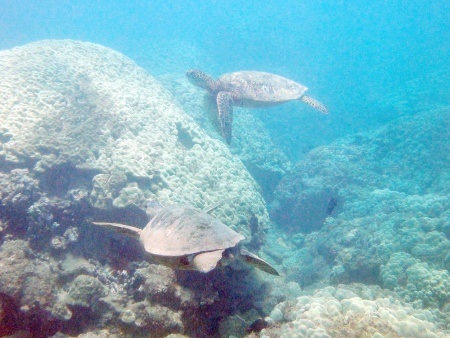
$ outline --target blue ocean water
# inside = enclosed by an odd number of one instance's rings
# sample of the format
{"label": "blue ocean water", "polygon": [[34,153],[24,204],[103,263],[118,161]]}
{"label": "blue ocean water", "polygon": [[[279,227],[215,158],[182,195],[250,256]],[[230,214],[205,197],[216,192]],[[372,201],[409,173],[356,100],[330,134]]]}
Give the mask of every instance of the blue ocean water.
{"label": "blue ocean water", "polygon": [[[398,292],[400,298],[418,310],[431,310],[418,315],[448,333],[450,300],[450,193],[449,189],[450,89],[450,2],[413,0],[402,2],[378,0],[368,2],[346,1],[192,1],[159,0],[151,1],[50,1],[0,0],[0,51],[45,39],[71,39],[101,44],[125,54],[162,82],[174,79],[171,90],[189,67],[201,69],[216,77],[236,70],[259,70],[278,74],[302,83],[309,88],[308,94],[326,104],[331,114],[323,115],[296,101],[274,107],[251,110],[270,139],[268,156],[273,155],[274,168],[260,168],[243,161],[262,188],[272,223],[264,238],[255,236],[250,243],[281,270],[284,278],[270,292],[245,274],[231,274],[226,284],[219,272],[210,276],[181,274],[176,278],[161,269],[155,283],[181,286],[183,297],[177,298],[169,292],[156,295],[153,303],[185,312],[186,332],[193,333],[200,326],[198,337],[207,332],[216,338],[221,330],[234,333],[231,322],[242,321],[249,327],[257,322],[245,311],[257,308],[260,316],[268,316],[276,304],[283,304],[284,291],[317,286],[362,283]],[[107,212],[92,211],[81,195],[92,188],[92,171],[80,177],[73,164],[35,170],[33,161],[23,168],[17,163],[9,163],[0,151],[0,196],[7,196],[0,203],[0,244],[7,243],[0,253],[15,251],[11,240],[43,236],[32,249],[76,266],[69,273],[59,266],[64,292],[76,293],[76,285],[95,285],[99,294],[103,284],[139,303],[146,297],[142,290],[151,289],[154,276],[137,263],[128,264],[130,260],[144,260],[136,244],[113,237],[110,252],[102,253],[106,233],[79,225],[87,222],[84,217],[106,217]],[[198,303],[212,309],[198,315],[211,321],[200,325],[189,311],[193,294],[183,299],[189,287],[208,295]],[[46,252],[49,240],[62,251],[78,240],[78,230],[96,238],[89,244],[83,242],[63,260],[61,252]],[[95,258],[95,254],[109,256],[106,264],[85,268],[72,256]],[[143,227],[147,220],[144,211],[117,209],[110,218],[131,219],[136,212]],[[69,319],[58,313],[65,333],[79,334],[88,328],[80,327],[71,331]],[[130,318],[115,319],[130,332],[139,330]],[[55,227],[47,231],[27,231],[27,223]],[[72,95],[81,102],[80,111],[91,104],[80,92]],[[0,122],[0,146],[11,141]],[[34,190],[45,196],[55,194],[65,202],[32,196]],[[249,223],[250,230],[258,234],[258,220],[254,214]],[[186,137],[187,148],[194,145],[187,131],[177,130]],[[119,191],[129,177],[119,177],[117,185]],[[19,328],[13,325],[3,332],[0,324],[0,336]],[[279,149],[288,160],[279,166]],[[87,281],[75,279],[76,274],[93,277]],[[303,305],[290,306],[299,313],[306,311]],[[148,181],[136,179],[135,187],[145,186]],[[377,293],[359,286],[363,290],[358,296]],[[17,231],[9,224],[11,218],[20,225]],[[16,247],[24,252],[28,250],[23,242]],[[94,311],[99,316],[107,311],[97,307]],[[183,332],[174,324],[169,332]],[[279,168],[291,170],[280,175]],[[132,313],[139,318],[137,306]],[[93,101],[100,96],[90,93]],[[269,295],[261,301],[258,295]],[[167,327],[173,324],[166,318]]]}
{"label": "blue ocean water", "polygon": [[[321,98],[330,108],[333,128],[324,132],[331,134],[329,139],[346,133],[374,127],[408,112],[415,103],[425,101],[428,107],[449,101],[449,85],[450,23],[448,16],[450,5],[447,1],[429,1],[413,0],[405,2],[375,1],[364,3],[353,1],[286,1],[282,3],[271,1],[126,1],[8,1],[0,2],[0,48],[4,49],[42,39],[55,39],[68,38],[99,43],[123,52],[132,58],[137,55],[151,58],[149,46],[159,45],[163,48],[176,43],[184,43],[198,50],[212,61],[205,70],[217,76],[226,72],[243,69],[265,70],[291,78],[308,86],[311,94]],[[175,61],[170,66],[174,72],[184,70]],[[157,76],[162,67],[155,67],[149,72]],[[205,68],[205,63],[200,61],[190,66]],[[405,100],[406,105],[399,107],[394,104]]]}

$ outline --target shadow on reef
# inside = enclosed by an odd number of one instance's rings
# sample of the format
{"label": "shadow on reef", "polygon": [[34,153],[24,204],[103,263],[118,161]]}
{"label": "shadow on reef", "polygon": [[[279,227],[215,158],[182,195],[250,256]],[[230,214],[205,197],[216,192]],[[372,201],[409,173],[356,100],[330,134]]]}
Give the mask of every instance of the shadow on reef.
{"label": "shadow on reef", "polygon": [[18,331],[23,331],[31,334],[30,337],[39,338],[45,338],[53,335],[63,328],[63,323],[55,319],[52,319],[50,314],[46,311],[40,308],[37,304],[30,309],[27,313],[23,312],[13,298],[3,293],[0,293],[0,337],[10,335]]}
{"label": "shadow on reef", "polygon": [[[217,269],[208,274],[204,274],[181,271],[177,272],[177,278],[180,285],[187,287],[196,293],[196,297],[204,297],[206,290],[216,298],[208,302],[199,302],[200,306],[196,307],[184,312],[183,319],[186,331],[193,337],[220,337],[219,330],[222,320],[236,313],[244,313],[249,311],[255,307],[255,303],[262,300],[257,295],[262,296],[267,290],[265,285],[260,285],[258,290],[255,290],[255,283],[249,283],[248,276],[249,270],[236,270],[230,267],[222,269]],[[261,310],[260,316],[266,315]]]}
{"label": "shadow on reef", "polygon": [[294,234],[300,232],[305,234],[321,229],[324,224],[327,217],[334,217],[341,211],[344,204],[344,199],[340,197],[338,190],[330,187],[312,187],[304,185],[293,173],[286,176],[282,179],[275,192],[276,199],[270,204],[270,217],[282,227],[284,231]]}

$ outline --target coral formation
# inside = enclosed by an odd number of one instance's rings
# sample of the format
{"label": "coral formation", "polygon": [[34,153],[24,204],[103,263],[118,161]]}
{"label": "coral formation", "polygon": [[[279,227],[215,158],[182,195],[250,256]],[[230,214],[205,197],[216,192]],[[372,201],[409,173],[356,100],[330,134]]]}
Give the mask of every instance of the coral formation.
{"label": "coral formation", "polygon": [[[233,207],[233,212],[219,209],[215,213],[227,224],[234,227],[248,211],[254,212],[263,224],[268,224],[268,216],[256,184],[239,160],[232,156],[222,142],[209,138],[187,114],[177,107],[171,96],[158,82],[125,56],[99,45],[66,40],[60,41],[47,40],[0,52],[0,69],[3,84],[0,90],[2,133],[0,156],[4,165],[33,168],[37,178],[45,179],[54,194],[63,195],[74,186],[79,186],[94,179],[95,187],[89,186],[96,207],[108,207],[112,204],[120,208],[130,203],[144,209],[146,199],[158,200],[165,204],[173,203],[190,204],[200,207],[217,202],[227,196],[240,198]],[[250,236],[248,229],[244,225],[240,231]],[[114,181],[105,180],[104,175],[113,175]]]}
{"label": "coral formation", "polygon": [[392,254],[387,263],[381,267],[381,276],[385,287],[395,290],[408,302],[419,308],[437,307],[442,308],[450,302],[450,275],[448,270],[440,269],[436,269],[404,252],[399,252]]}
{"label": "coral formation", "polygon": [[440,321],[430,311],[422,310],[416,310],[409,306],[401,303],[395,299],[395,295],[391,295],[376,287],[357,285],[327,287],[309,294],[305,294],[292,301],[283,302],[277,305],[266,320],[270,323],[270,327],[262,330],[259,335],[254,334],[247,336],[264,338],[273,337],[397,337],[444,337],[445,333],[439,330],[435,323]]}
{"label": "coral formation", "polygon": [[[386,189],[413,195],[420,195],[433,192],[442,193],[448,192],[448,168],[450,149],[448,142],[448,131],[450,127],[450,115],[447,109],[422,113],[397,121],[366,135],[360,134],[341,139],[328,146],[320,147],[310,152],[305,159],[298,163],[292,173],[284,177],[275,191],[277,203],[272,207],[271,214],[278,223],[288,229],[305,232],[319,229],[327,217],[337,215],[345,203],[361,199],[368,193],[376,189],[381,190]],[[332,198],[336,198],[336,207],[329,212],[329,203]]]}
{"label": "coral formation", "polygon": [[[450,122],[448,111],[433,111],[398,121],[366,136],[358,135],[312,151],[307,160],[299,163],[294,173],[284,178],[276,191],[277,201],[272,204],[271,212],[284,231],[288,231],[293,235],[282,237],[272,230],[267,238],[276,246],[284,245],[285,249],[271,250],[276,261],[283,265],[289,278],[305,286],[317,283],[338,283],[359,282],[379,285],[396,291],[400,297],[417,308],[443,309],[450,300],[448,280],[450,238],[448,234],[450,202],[448,184],[449,143],[447,138]],[[336,196],[336,204],[328,215],[327,197]],[[300,235],[302,241],[296,241]]]}
{"label": "coral formation", "polygon": [[[221,319],[237,312],[243,313],[253,309],[266,316],[272,308],[264,301],[263,292],[259,298],[252,295],[252,291],[267,288],[261,276],[239,265],[208,274],[178,273],[161,266],[144,262],[145,256],[135,243],[89,225],[87,219],[113,219],[141,226],[147,222],[145,211],[148,201],[194,205],[200,208],[225,200],[229,202],[214,210],[214,215],[247,237],[247,242],[259,249],[269,223],[267,210],[257,185],[240,161],[219,141],[209,137],[190,117],[177,107],[171,95],[153,78],[121,54],[95,44],[66,41],[41,41],[0,53],[0,72],[3,78],[0,93],[0,236],[0,334],[22,334],[35,337],[88,337],[133,337],[179,335],[197,336],[216,335]],[[245,287],[239,286],[247,278]]]}
{"label": "coral formation", "polygon": [[[62,312],[65,317],[68,311],[58,297],[57,277],[54,273],[56,266],[47,260],[32,257],[33,253],[27,243],[21,240],[10,240],[3,243],[0,247],[0,267],[2,271],[0,281],[0,294],[6,296],[4,303],[12,308],[17,306],[17,313],[14,315],[18,317],[31,318],[39,314],[45,318],[48,317],[59,318]],[[23,325],[27,325],[28,320],[24,320]],[[17,322],[17,329],[21,328]],[[36,319],[37,323],[41,320]]]}
{"label": "coral formation", "polygon": [[[57,261],[42,253],[34,253],[22,240],[4,241],[0,249],[0,263],[2,271],[0,278],[0,294],[12,297],[2,304],[9,307],[17,305],[16,316],[23,316],[22,323],[16,326],[8,325],[9,329],[15,331],[22,329],[40,337],[43,332],[42,327],[49,326],[46,334],[58,331],[77,336],[91,327],[96,331],[102,328],[122,337],[146,337],[149,332],[156,337],[163,337],[170,333],[188,333],[203,336],[209,331],[212,335],[218,325],[231,334],[238,334],[237,328],[227,327],[227,316],[231,314],[245,318],[243,325],[248,326],[256,317],[268,314],[274,305],[287,298],[281,280],[276,288],[267,284],[252,271],[228,268],[215,271],[208,275],[183,272],[178,273],[166,267],[152,264],[137,265],[133,263],[128,270],[115,271],[95,261],[89,261],[69,254]],[[36,328],[28,324],[31,318],[39,313],[41,326]],[[293,286],[291,293],[298,294],[298,287]],[[262,296],[252,296],[253,291]]]}

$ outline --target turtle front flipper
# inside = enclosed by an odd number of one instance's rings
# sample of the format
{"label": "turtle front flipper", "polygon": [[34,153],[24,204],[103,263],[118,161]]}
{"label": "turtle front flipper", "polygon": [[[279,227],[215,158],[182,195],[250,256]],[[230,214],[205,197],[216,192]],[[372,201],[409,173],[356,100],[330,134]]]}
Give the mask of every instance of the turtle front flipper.
{"label": "turtle front flipper", "polygon": [[301,100],[302,102],[307,104],[325,114],[328,114],[329,112],[325,105],[313,98],[309,96],[305,95],[301,97]]}
{"label": "turtle front flipper", "polygon": [[241,248],[240,251],[240,259],[248,264],[253,266],[261,270],[273,275],[278,276],[280,275],[278,271],[266,261],[252,253],[246,250]]}
{"label": "turtle front flipper", "polygon": [[93,224],[104,227],[123,234],[131,237],[140,238],[140,237],[142,230],[136,227],[126,225],[122,224],[105,222],[90,222]]}
{"label": "turtle front flipper", "polygon": [[218,117],[220,128],[221,135],[225,138],[226,142],[229,144],[231,143],[232,133],[233,112],[232,99],[232,94],[228,92],[222,91],[217,94],[216,100],[218,111]]}
{"label": "turtle front flipper", "polygon": [[191,69],[186,71],[186,76],[190,82],[196,86],[207,90],[212,93],[216,92],[218,86],[216,81],[209,75],[199,70],[195,69]]}

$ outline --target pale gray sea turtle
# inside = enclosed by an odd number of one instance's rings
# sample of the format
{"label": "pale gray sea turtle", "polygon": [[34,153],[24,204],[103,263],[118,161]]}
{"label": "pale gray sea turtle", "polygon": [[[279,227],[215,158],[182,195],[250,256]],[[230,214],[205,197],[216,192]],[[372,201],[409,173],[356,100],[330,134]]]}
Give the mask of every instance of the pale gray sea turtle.
{"label": "pale gray sea turtle", "polygon": [[159,208],[144,229],[122,224],[101,222],[92,222],[93,224],[105,227],[121,233],[138,239],[146,252],[159,263],[175,269],[197,270],[206,273],[217,267],[228,264],[231,260],[239,259],[264,271],[274,275],[279,275],[275,268],[262,259],[241,247],[240,242],[246,237],[234,231],[216,218],[201,210],[187,206],[172,206]]}
{"label": "pale gray sea turtle", "polygon": [[228,73],[221,76],[216,80],[207,74],[199,70],[192,69],[187,71],[186,75],[191,83],[206,90],[215,96],[218,110],[218,120],[220,132],[228,144],[231,142],[232,132],[233,106],[250,107],[254,108],[271,106],[298,99],[323,113],[327,114],[328,110],[322,103],[306,95],[304,95],[308,88],[294,81],[275,74],[257,71],[243,71]]}

